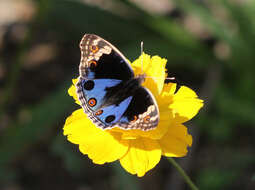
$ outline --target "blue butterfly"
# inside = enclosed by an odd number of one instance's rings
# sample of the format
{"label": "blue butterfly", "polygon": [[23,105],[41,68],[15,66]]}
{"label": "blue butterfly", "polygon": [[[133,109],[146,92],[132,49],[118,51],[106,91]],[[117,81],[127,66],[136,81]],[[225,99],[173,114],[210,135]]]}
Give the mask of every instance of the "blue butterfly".
{"label": "blue butterfly", "polygon": [[93,34],[85,34],[80,43],[81,55],[81,59],[79,67],[80,76],[76,85],[77,89],[78,98],[82,106],[84,111],[97,127],[104,129],[109,129],[114,127],[118,127],[124,129],[140,129],[146,131],[155,128],[159,121],[159,113],[158,106],[151,92],[147,89],[141,86],[141,84],[145,79],[145,75],[135,76],[133,71],[126,58],[111,44],[105,40]]}

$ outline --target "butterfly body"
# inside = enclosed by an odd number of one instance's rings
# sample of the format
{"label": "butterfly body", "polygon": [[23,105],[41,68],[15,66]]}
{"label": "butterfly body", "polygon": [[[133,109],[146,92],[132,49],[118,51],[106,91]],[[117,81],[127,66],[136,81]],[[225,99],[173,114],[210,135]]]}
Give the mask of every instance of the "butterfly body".
{"label": "butterfly body", "polygon": [[85,112],[92,121],[99,127],[103,129],[109,129],[115,127],[119,127],[123,129],[134,129],[149,130],[154,128],[157,126],[159,119],[159,113],[157,104],[153,96],[148,89],[144,88],[141,84],[145,79],[145,75],[135,76],[133,71],[127,60],[115,47],[105,40],[93,34],[86,34],[82,39],[80,45],[81,50],[80,75],[79,79],[76,85],[78,97]]}

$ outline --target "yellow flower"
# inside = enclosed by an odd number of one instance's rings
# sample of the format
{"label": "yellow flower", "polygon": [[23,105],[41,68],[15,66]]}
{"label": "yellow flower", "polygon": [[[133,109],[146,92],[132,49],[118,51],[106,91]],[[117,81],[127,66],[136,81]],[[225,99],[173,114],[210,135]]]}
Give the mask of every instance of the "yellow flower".
{"label": "yellow flower", "polygon": [[[79,109],[75,111],[68,117],[64,126],[64,133],[71,143],[78,144],[81,152],[86,155],[96,164],[102,164],[119,160],[123,168],[131,174],[135,174],[141,178],[146,172],[155,167],[160,160],[162,155],[169,157],[184,157],[187,153],[187,148],[192,145],[192,136],[188,134],[187,128],[182,123],[187,121],[195,116],[203,105],[203,101],[199,99],[194,91],[182,85],[176,93],[176,83],[171,83],[165,84],[166,70],[165,68],[167,60],[156,56],[151,57],[145,53],[131,64],[135,74],[145,73],[147,77],[143,85],[151,91],[156,99],[159,107],[160,119],[158,126],[154,129],[149,131],[135,130],[125,130],[118,128],[103,130],[94,125],[83,111],[83,109]],[[76,103],[80,104],[77,98],[76,87],[73,85],[68,90],[69,95],[73,97]],[[77,79],[73,79],[73,84],[77,82]]]}

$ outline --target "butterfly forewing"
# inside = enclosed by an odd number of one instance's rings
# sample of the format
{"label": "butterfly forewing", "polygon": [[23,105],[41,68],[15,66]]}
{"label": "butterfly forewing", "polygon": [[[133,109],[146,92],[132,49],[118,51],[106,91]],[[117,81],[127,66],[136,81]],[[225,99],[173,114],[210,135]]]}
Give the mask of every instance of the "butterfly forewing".
{"label": "butterfly forewing", "polygon": [[135,76],[127,60],[115,47],[105,40],[95,35],[91,34],[85,34],[80,43],[81,55],[81,59],[79,68],[80,70],[80,76],[87,78],[107,78],[114,79],[127,80]]}

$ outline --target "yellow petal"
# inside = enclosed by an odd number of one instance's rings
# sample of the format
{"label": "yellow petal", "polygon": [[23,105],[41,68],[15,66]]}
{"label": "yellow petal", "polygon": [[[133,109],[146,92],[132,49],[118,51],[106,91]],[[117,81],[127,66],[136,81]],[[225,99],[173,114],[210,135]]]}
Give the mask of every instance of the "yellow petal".
{"label": "yellow petal", "polygon": [[198,112],[203,105],[203,100],[199,99],[198,98],[195,92],[189,88],[184,86],[181,86],[181,87],[178,91],[174,96],[173,99],[173,103],[168,107],[172,109],[175,115],[175,118],[176,122],[182,123],[187,121],[194,117]]}
{"label": "yellow petal", "polygon": [[68,94],[74,98],[75,102],[76,103],[80,105],[81,105],[79,101],[77,96],[75,84],[77,83],[78,79],[73,79],[72,81],[73,83],[69,89],[68,90]]}
{"label": "yellow petal", "polygon": [[137,174],[138,177],[143,177],[146,172],[155,167],[160,160],[161,156],[161,150],[159,145],[157,141],[146,138],[138,138],[140,139],[130,140],[130,147],[126,155],[120,159],[120,162],[123,168],[127,171],[132,174]]}
{"label": "yellow petal", "polygon": [[138,59],[133,62],[132,66],[136,75],[143,74],[145,73],[146,75],[146,79],[142,86],[145,86],[147,88],[156,96],[160,94],[162,90],[164,85],[164,81],[166,76],[166,70],[165,68],[167,60],[165,59],[163,59],[158,56],[153,56],[152,58],[148,55],[144,53],[138,58]]}
{"label": "yellow petal", "polygon": [[103,164],[107,162],[112,162],[120,158],[127,152],[128,148],[128,140],[121,140],[121,134],[116,132],[107,132],[95,126],[87,117],[83,110],[79,109],[79,110],[75,111],[72,115],[68,117],[64,127],[64,135],[67,135],[69,141],[75,144],[79,144],[79,148],[82,153],[87,155],[94,163],[99,164]]}
{"label": "yellow petal", "polygon": [[75,125],[73,128],[73,124],[78,121],[81,120],[86,119],[86,116],[84,112],[83,113],[83,109],[79,109],[75,111],[66,119],[66,121],[63,129],[64,131],[64,135],[71,135],[75,132],[79,132],[79,130],[83,130],[80,132],[85,132],[83,131],[84,129],[83,125]]}
{"label": "yellow petal", "polygon": [[162,139],[159,140],[159,143],[161,147],[162,151],[162,155],[169,157],[181,157],[186,155],[188,151],[187,148],[192,145],[192,136],[188,134],[187,128],[183,125],[179,124],[180,125],[174,125],[170,127],[169,128],[168,132],[164,135]]}
{"label": "yellow petal", "polygon": [[168,84],[164,84],[163,89],[161,93],[161,98],[168,98],[174,95],[174,94],[176,90],[176,83],[166,83]]}

